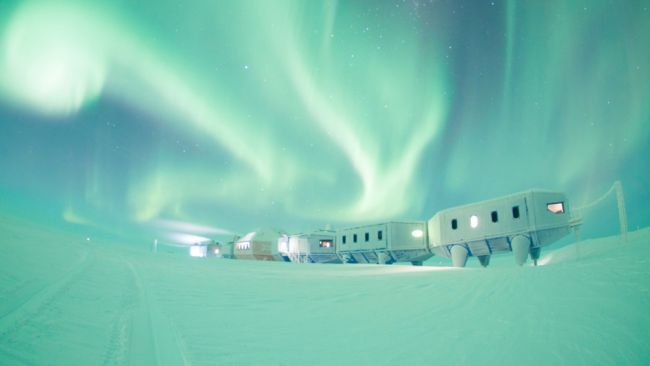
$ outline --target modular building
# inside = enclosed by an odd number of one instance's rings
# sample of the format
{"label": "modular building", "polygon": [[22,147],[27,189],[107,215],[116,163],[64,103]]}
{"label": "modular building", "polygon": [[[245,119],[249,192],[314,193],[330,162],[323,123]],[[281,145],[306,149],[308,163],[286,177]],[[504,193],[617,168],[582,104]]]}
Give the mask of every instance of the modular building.
{"label": "modular building", "polygon": [[285,254],[292,262],[309,263],[341,263],[336,251],[336,232],[332,230],[319,230],[309,234],[297,234],[286,237],[284,245],[280,245],[281,250],[286,247]]}
{"label": "modular building", "polygon": [[281,239],[286,237],[286,234],[279,230],[267,228],[248,233],[237,240],[234,245],[234,257],[237,259],[257,260],[278,261],[286,261],[290,260],[279,250]]}
{"label": "modular building", "polygon": [[223,258],[228,259],[233,259],[234,241],[233,242],[223,243],[216,242],[212,244],[208,245],[208,250],[207,255],[211,257]]}
{"label": "modular building", "polygon": [[463,267],[470,256],[476,256],[483,266],[488,266],[491,253],[512,251],[517,264],[523,265],[529,255],[535,264],[540,255],[541,247],[549,244],[569,234],[574,223],[572,222],[568,200],[563,193],[540,190],[530,190],[499,198],[468,205],[451,208],[438,212],[428,222],[429,247],[434,254],[451,258],[454,266]]}
{"label": "modular building", "polygon": [[354,227],[338,230],[336,238],[338,255],[344,263],[370,263],[389,264],[397,262],[410,262],[415,265],[419,265],[433,255],[428,248],[426,222],[412,221],[414,222],[391,222]]}
{"label": "modular building", "polygon": [[207,252],[208,246],[207,244],[194,244],[189,247],[189,255],[192,257],[205,257],[207,256]]}

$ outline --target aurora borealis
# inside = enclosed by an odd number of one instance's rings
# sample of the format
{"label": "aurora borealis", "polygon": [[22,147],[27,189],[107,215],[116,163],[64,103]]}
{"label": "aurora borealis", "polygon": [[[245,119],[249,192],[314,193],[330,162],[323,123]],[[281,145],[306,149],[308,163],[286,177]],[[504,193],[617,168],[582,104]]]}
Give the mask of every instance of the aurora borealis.
{"label": "aurora borealis", "polygon": [[261,226],[276,226],[291,231],[305,231],[329,223],[337,226],[384,219],[427,219],[440,209],[535,187],[566,191],[578,206],[598,197],[618,178],[626,188],[631,227],[650,225],[650,13],[648,1],[399,1],[220,1],[190,2],[164,1],[4,1],[0,5],[0,211],[30,206],[36,215],[45,212],[80,227],[110,230],[137,227],[205,234],[241,233]]}

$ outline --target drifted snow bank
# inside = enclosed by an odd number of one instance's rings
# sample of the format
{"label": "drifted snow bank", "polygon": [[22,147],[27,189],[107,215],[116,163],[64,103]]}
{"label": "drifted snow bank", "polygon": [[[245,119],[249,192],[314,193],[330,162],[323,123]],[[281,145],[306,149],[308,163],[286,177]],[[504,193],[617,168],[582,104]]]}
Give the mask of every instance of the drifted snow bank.
{"label": "drifted snow bank", "polygon": [[62,232],[3,217],[0,224],[2,254],[0,258],[0,364],[51,364],[334,365],[429,365],[433,364],[526,365],[639,365],[650,364],[650,315],[650,264],[650,228],[630,234],[628,243],[620,243],[616,237],[581,242],[556,250],[547,250],[540,267],[517,267],[506,259],[494,267],[457,269],[433,267],[356,265],[316,265],[200,259],[135,250],[123,245],[92,240],[70,232]]}

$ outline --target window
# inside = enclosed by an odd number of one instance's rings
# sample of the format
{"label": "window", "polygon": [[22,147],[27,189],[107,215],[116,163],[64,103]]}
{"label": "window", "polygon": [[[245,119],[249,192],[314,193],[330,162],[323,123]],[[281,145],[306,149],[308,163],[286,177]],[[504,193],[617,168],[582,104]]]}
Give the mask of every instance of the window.
{"label": "window", "polygon": [[207,246],[197,245],[191,245],[189,253],[191,257],[206,257],[207,255]]}
{"label": "window", "polygon": [[346,235],[343,235],[342,238],[342,244],[346,244]]}
{"label": "window", "polygon": [[451,226],[453,230],[456,230],[458,228],[458,224],[457,219],[452,219],[451,222]]}
{"label": "window", "polygon": [[326,240],[320,240],[319,242],[319,246],[324,248],[328,248],[333,247],[333,241],[328,239],[324,239]]}
{"label": "window", "polygon": [[377,236],[378,240],[382,240],[383,238],[383,232],[384,231],[380,230],[377,232]]}
{"label": "window", "polygon": [[513,206],[512,208],[512,212],[513,218],[518,219],[520,217],[519,206]]}
{"label": "window", "polygon": [[244,241],[246,242],[239,242],[236,244],[236,248],[239,250],[249,250],[251,246],[251,243],[248,241]]}
{"label": "window", "polygon": [[357,241],[357,234],[353,234],[353,242],[356,243]]}
{"label": "window", "polygon": [[364,238],[366,243],[367,242],[369,241],[369,234],[370,233],[366,232]]}
{"label": "window", "polygon": [[479,223],[479,219],[477,215],[472,215],[470,218],[470,226],[471,228],[475,228],[477,227]]}
{"label": "window", "polygon": [[547,210],[555,214],[561,214],[565,212],[564,210],[564,206],[563,202],[556,202],[552,203],[548,203],[547,206]]}
{"label": "window", "polygon": [[491,219],[493,223],[499,222],[498,221],[498,215],[497,211],[492,211],[491,214]]}

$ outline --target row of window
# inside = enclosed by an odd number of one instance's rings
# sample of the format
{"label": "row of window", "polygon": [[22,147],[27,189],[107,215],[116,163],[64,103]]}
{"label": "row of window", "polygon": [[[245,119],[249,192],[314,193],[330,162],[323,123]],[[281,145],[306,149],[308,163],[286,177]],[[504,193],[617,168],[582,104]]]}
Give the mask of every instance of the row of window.
{"label": "row of window", "polygon": [[[377,240],[383,240],[383,231],[378,229],[377,234]],[[364,237],[365,242],[367,242],[370,240],[370,236],[369,232],[365,232]],[[356,233],[352,235],[352,239],[353,243],[357,243],[358,241],[358,236]],[[342,239],[342,244],[346,244],[347,242],[347,236],[343,234]]]}
{"label": "row of window", "polygon": [[[564,206],[564,202],[553,202],[547,204],[547,210],[554,214],[561,214],[565,212]],[[518,205],[512,207],[512,215],[513,219],[520,219],[520,210]],[[476,228],[479,222],[478,217],[479,216],[473,215],[470,218],[470,225],[472,228]],[[490,215],[492,223],[497,223],[499,220],[499,216],[497,211],[492,211]],[[455,218],[451,220],[451,228],[455,231],[458,227],[458,220]]]}
{"label": "row of window", "polygon": [[[334,241],[330,239],[323,239],[319,241],[319,246],[325,248],[329,248],[334,247]],[[236,245],[236,249],[239,250],[250,250],[251,248],[251,243],[248,241],[244,242],[238,242]],[[286,247],[286,242],[283,242],[285,249]]]}
{"label": "row of window", "polygon": [[[330,239],[323,239],[319,241],[319,246],[325,248],[329,248],[334,247],[334,241]],[[249,242],[238,242],[236,245],[236,249],[239,250],[250,250],[251,248],[251,243]],[[286,243],[283,243],[285,248],[286,251]]]}
{"label": "row of window", "polygon": [[[479,216],[473,215],[470,218],[470,226],[473,228],[477,227],[479,222],[478,217]],[[512,217],[517,220],[520,216],[519,206],[512,206]],[[492,223],[497,223],[499,220],[499,216],[497,211],[492,211],[490,215]],[[452,230],[458,229],[458,220],[455,218],[451,220],[451,226]]]}
{"label": "row of window", "polygon": [[244,242],[238,242],[236,245],[236,249],[241,250],[247,250],[251,249],[251,243],[248,241]]}

